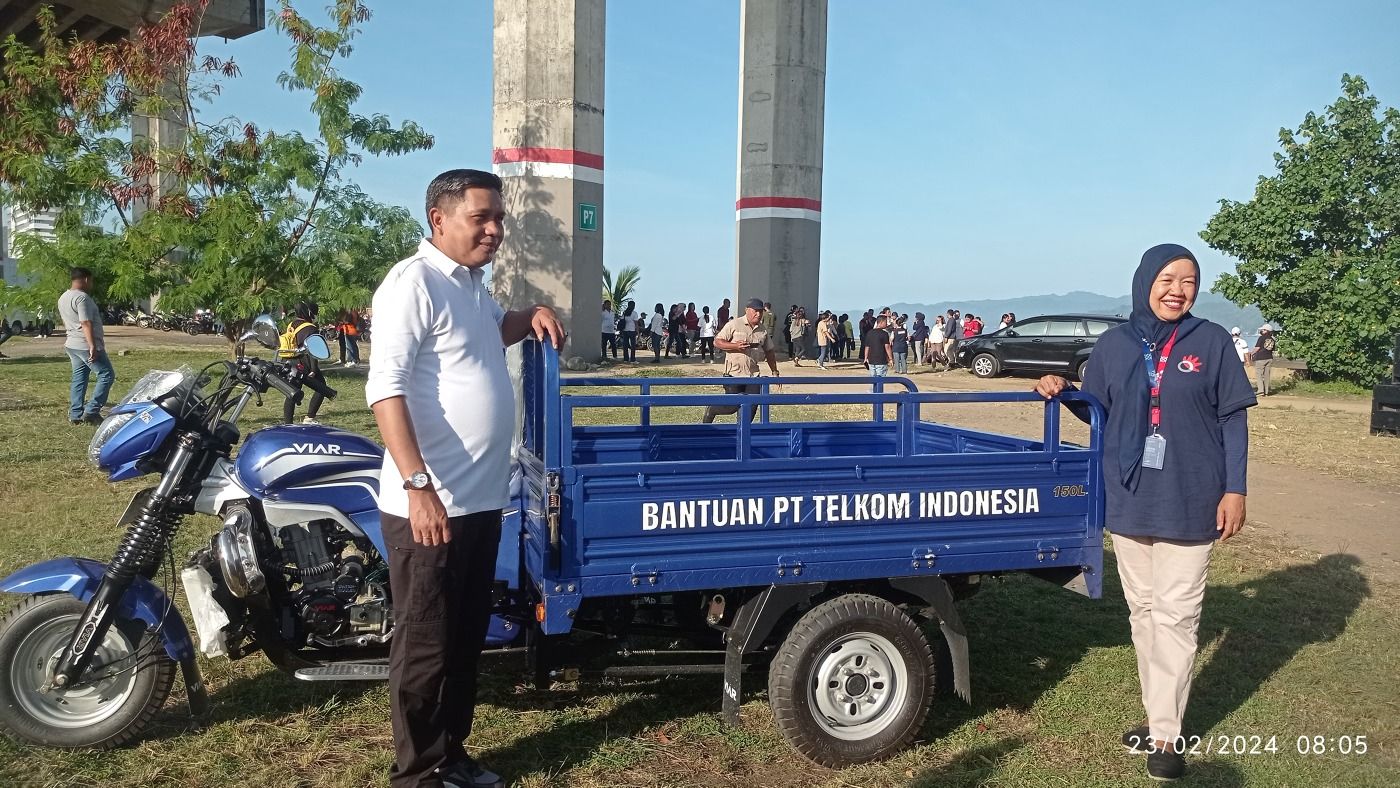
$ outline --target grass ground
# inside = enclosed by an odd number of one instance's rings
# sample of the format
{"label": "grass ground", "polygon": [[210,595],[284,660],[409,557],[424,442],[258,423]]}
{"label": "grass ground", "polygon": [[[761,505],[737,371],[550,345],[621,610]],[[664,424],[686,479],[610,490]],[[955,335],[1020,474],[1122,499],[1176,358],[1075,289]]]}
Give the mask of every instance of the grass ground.
{"label": "grass ground", "polygon": [[[916,747],[887,762],[834,772],[811,766],[791,753],[774,730],[758,677],[749,681],[741,728],[727,729],[718,721],[719,689],[716,677],[526,688],[519,664],[499,661],[486,669],[474,753],[520,785],[617,786],[745,785],[750,786],[1109,786],[1146,784],[1141,758],[1123,754],[1116,735],[1142,717],[1126,617],[1110,558],[1103,601],[1089,601],[1024,576],[996,580],[961,607],[971,635],[974,704],[940,697]],[[1386,786],[1400,783],[1400,624],[1392,613],[1400,602],[1400,585],[1390,578],[1363,576],[1354,557],[1314,554],[1266,541],[1248,532],[1213,554],[1196,684],[1187,729],[1250,747],[1259,736],[1259,754],[1214,753],[1195,757],[1189,785]],[[215,706],[213,723],[203,731],[188,730],[178,692],[146,741],[112,753],[60,752],[24,747],[0,737],[0,785],[216,786],[232,783],[277,786],[361,786],[382,784],[391,759],[387,697],[381,685],[336,687],[298,683],[256,658],[204,663]],[[68,370],[66,359],[15,359],[0,367],[0,574],[60,553],[107,557],[120,535],[111,524],[141,480],[109,486],[83,458],[91,428],[69,426],[63,416]],[[331,379],[343,396],[322,411],[328,422],[374,434],[358,376]],[[1322,426],[1288,420],[1274,440],[1256,444],[1253,457],[1307,456]],[[116,359],[121,391],[148,368],[207,361],[208,354],[138,352]],[[179,540],[179,555],[205,541],[218,525],[208,517],[188,520]],[[1300,756],[1297,741],[1301,737],[1329,736],[1332,753]],[[1367,737],[1366,755],[1335,752],[1338,736]],[[280,402],[270,401],[244,428],[270,422]],[[1378,484],[1397,478],[1379,465],[1362,470]],[[1027,432],[1039,429],[1032,407],[1024,418]],[[828,416],[858,417],[852,408]]]}

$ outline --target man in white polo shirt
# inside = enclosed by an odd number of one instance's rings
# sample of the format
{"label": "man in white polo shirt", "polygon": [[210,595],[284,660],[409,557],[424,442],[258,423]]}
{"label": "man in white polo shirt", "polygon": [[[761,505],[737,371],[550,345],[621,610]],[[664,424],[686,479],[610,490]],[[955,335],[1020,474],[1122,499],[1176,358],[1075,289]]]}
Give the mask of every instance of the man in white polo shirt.
{"label": "man in white polo shirt", "polygon": [[500,179],[485,171],[458,169],[439,174],[428,187],[426,202],[431,238],[423,240],[415,254],[393,266],[373,297],[374,337],[366,393],[388,452],[381,472],[379,504],[394,596],[395,629],[390,652],[390,693],[396,760],[390,776],[392,786],[503,786],[502,778],[476,764],[464,750],[474,712],[478,655],[483,647],[491,606],[490,592],[508,489],[510,444],[514,433],[515,403],[502,349],[531,335],[562,348],[565,332],[553,310],[540,304],[523,311],[504,312],[482,285],[483,271],[502,243],[504,214]]}

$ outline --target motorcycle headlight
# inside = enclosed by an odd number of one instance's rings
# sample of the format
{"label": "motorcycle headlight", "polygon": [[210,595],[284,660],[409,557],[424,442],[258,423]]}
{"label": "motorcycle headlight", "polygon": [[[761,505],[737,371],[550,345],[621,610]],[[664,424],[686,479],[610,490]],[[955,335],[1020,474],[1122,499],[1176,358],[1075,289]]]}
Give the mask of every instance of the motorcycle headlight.
{"label": "motorcycle headlight", "polygon": [[100,465],[99,461],[101,450],[110,439],[124,426],[137,415],[133,412],[110,415],[100,425],[90,443],[88,450],[88,457],[91,463],[96,466]]}
{"label": "motorcycle headlight", "polygon": [[164,371],[154,370],[149,372],[136,382],[128,394],[118,406],[134,402],[154,401],[164,396],[194,377],[193,371],[187,366],[182,366],[174,371]]}

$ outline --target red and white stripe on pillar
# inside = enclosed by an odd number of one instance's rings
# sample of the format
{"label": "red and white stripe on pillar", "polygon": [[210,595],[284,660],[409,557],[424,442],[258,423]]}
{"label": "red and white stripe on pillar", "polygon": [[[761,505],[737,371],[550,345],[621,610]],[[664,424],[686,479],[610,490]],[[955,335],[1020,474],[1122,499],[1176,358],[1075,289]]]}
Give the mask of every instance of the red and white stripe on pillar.
{"label": "red and white stripe on pillar", "polygon": [[572,179],[599,184],[603,184],[603,156],[578,150],[554,148],[528,147],[498,148],[493,151],[493,172],[502,177],[535,177]]}
{"label": "red and white stripe on pillar", "polygon": [[736,200],[736,220],[767,218],[793,218],[821,222],[821,201],[807,198],[789,197],[744,197]]}

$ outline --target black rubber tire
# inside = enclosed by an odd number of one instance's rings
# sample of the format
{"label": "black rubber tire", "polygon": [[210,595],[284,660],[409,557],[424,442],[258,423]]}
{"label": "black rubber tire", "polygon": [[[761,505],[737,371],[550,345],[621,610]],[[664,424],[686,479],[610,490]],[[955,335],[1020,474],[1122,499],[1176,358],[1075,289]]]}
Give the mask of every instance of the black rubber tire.
{"label": "black rubber tire", "polygon": [[17,650],[27,634],[52,619],[65,616],[82,616],[85,603],[67,594],[27,596],[0,623],[0,731],[19,741],[52,748],[108,750],[122,746],[142,735],[166,701],[174,682],[176,666],[142,622],[119,618],[113,625],[138,653],[155,653],[144,660],[135,675],[133,690],[122,708],[107,718],[87,727],[67,729],[49,725],[27,712],[16,699],[11,668]]}
{"label": "black rubber tire", "polygon": [[1076,377],[1079,382],[1083,383],[1089,364],[1089,360],[1085,359],[1079,363],[1079,364],[1076,368]]}
{"label": "black rubber tire", "polygon": [[[796,752],[822,766],[838,768],[881,759],[904,749],[919,731],[929,711],[937,683],[934,656],[925,635],[917,623],[890,601],[867,594],[847,594],[819,604],[797,621],[777,651],[769,669],[769,699],[779,731]],[[904,661],[908,686],[905,700],[887,713],[895,715],[889,723],[866,739],[848,740],[832,735],[816,717],[820,714],[812,699],[819,661],[845,637],[863,633],[878,635],[892,644]]]}
{"label": "black rubber tire", "polygon": [[1001,365],[994,355],[987,353],[981,353],[974,357],[970,362],[969,367],[975,376],[985,379],[995,377],[1001,372]]}

